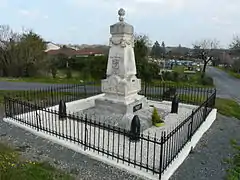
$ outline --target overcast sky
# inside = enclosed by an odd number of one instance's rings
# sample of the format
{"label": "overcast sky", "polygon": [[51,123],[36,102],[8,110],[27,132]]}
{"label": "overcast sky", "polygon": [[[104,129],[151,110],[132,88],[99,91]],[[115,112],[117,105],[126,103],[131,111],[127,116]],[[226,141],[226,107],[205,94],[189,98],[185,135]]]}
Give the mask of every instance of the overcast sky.
{"label": "overcast sky", "polygon": [[203,39],[210,38],[215,38],[219,40],[224,47],[228,46],[233,36],[240,34],[240,22],[238,17],[240,17],[240,0],[149,0],[0,0],[0,24],[8,24],[15,30],[21,30],[21,27],[30,28],[41,35],[45,40],[57,43],[86,44],[107,44],[109,36],[109,25],[116,23],[118,20],[117,12],[120,7],[125,8],[126,12],[126,21],[134,26],[136,33],[148,35],[152,41],[165,41],[166,46],[179,45],[191,47],[193,42]]}

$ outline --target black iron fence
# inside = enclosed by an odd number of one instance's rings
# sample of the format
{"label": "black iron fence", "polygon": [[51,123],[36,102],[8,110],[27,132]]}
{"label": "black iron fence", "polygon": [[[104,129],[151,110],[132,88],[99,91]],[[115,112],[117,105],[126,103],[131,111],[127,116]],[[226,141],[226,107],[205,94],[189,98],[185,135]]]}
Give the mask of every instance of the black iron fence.
{"label": "black iron fence", "polygon": [[[10,117],[20,123],[35,129],[55,136],[61,139],[69,140],[81,146],[85,150],[92,151],[112,159],[119,163],[123,163],[136,168],[151,172],[151,173],[159,175],[159,180],[167,168],[173,161],[185,145],[185,144],[189,142],[194,134],[204,121],[215,105],[216,90],[212,89],[203,90],[198,95],[199,89],[191,89],[185,88],[185,90],[178,87],[179,91],[191,90],[197,94],[193,95],[182,95],[181,102],[195,102],[195,104],[201,104],[198,108],[194,110],[190,116],[176,125],[175,128],[168,132],[164,131],[153,134],[142,132],[139,137],[139,141],[131,141],[129,137],[131,135],[129,131],[94,120],[86,116],[82,117],[72,113],[67,113],[64,118],[59,118],[59,112],[52,108],[47,108],[46,104],[38,103],[38,100],[34,102],[27,101],[23,98],[19,96],[10,97],[6,96],[4,99],[6,117]],[[161,90],[156,91],[156,95],[151,95],[150,98],[155,99],[164,100],[164,92],[166,95],[166,99],[171,97],[171,93],[166,93],[167,90],[176,91],[171,87],[161,87]],[[54,96],[51,98],[56,98],[56,104],[63,96]],[[73,99],[79,97],[79,91],[76,91]],[[87,93],[80,97],[87,97],[87,95],[92,93]],[[56,92],[60,92],[67,89],[63,89]],[[159,91],[163,94],[158,95]],[[36,92],[35,97],[39,96]],[[44,93],[48,92],[46,89]],[[197,97],[195,99],[190,97]],[[147,95],[149,93],[143,93]],[[76,84],[77,89],[79,89]]]}
{"label": "black iron fence", "polygon": [[[14,93],[7,94],[7,97],[11,97],[15,99],[21,99],[22,101],[26,101],[41,107],[50,107],[59,104],[60,100],[67,102],[69,102],[96,95],[102,93],[100,83],[92,82],[76,84],[70,84],[56,85],[46,88],[29,90],[27,91],[17,91]],[[179,101],[183,103],[198,105],[202,104],[213,92],[214,94],[214,88],[207,88],[188,86],[181,86],[164,83],[156,85],[142,84],[142,90],[138,93],[145,96],[150,100],[152,100],[163,101],[161,100],[171,101],[174,94],[177,93],[179,98]]]}

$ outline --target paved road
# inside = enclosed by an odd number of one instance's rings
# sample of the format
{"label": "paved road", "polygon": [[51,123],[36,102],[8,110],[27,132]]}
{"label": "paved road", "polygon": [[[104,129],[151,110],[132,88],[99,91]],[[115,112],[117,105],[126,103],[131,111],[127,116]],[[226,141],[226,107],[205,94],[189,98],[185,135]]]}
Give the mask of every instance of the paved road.
{"label": "paved road", "polygon": [[217,93],[218,97],[222,97],[231,98],[235,100],[240,103],[240,80],[233,77],[232,77],[223,71],[213,67],[208,67],[207,72],[208,75],[213,77],[215,86],[216,84]]}

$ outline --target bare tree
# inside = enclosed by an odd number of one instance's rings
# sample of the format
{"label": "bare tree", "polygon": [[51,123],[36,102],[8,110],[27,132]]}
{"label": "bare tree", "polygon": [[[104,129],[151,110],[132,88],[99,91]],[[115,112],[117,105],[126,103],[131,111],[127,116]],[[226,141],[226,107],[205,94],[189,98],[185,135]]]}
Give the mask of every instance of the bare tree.
{"label": "bare tree", "polygon": [[202,77],[204,77],[206,70],[207,65],[209,61],[213,59],[213,58],[212,54],[211,54],[213,50],[216,50],[219,46],[219,41],[215,39],[203,39],[205,40],[198,41],[193,44],[194,49],[197,48],[198,48],[197,55],[199,58],[203,60],[204,64],[202,72]]}
{"label": "bare tree", "polygon": [[240,53],[240,37],[236,36],[234,36],[232,41],[230,45],[229,44],[230,49],[239,51]]}
{"label": "bare tree", "polygon": [[232,41],[230,45],[228,46],[230,47],[232,56],[235,56],[236,59],[233,60],[232,67],[234,71],[240,73],[240,58],[239,60],[240,54],[240,37],[238,36],[234,36]]}

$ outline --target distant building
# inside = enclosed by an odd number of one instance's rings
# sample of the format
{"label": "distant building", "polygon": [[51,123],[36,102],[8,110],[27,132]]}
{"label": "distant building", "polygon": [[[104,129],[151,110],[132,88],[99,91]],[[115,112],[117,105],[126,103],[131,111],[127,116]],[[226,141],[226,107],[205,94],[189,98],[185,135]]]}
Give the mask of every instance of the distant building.
{"label": "distant building", "polygon": [[63,55],[70,58],[71,57],[75,56],[76,52],[77,51],[71,48],[66,47],[62,47],[62,48],[57,49],[53,50],[55,49],[51,50],[48,50],[47,53],[49,55]]}
{"label": "distant building", "polygon": [[59,50],[61,47],[51,42],[45,42],[46,44],[46,48],[45,52],[47,52],[53,50]]}
{"label": "distant building", "polygon": [[89,49],[75,50],[75,49],[64,46],[65,47],[62,47],[58,49],[54,49],[46,51],[49,55],[60,55],[60,54],[64,55],[68,57],[82,57],[99,56],[105,56],[103,55],[105,54],[100,51],[95,50],[91,49]]}
{"label": "distant building", "polygon": [[75,56],[78,57],[82,57],[97,56],[104,56],[104,53],[100,51],[92,49],[80,49],[82,50],[78,50],[75,52]]}

